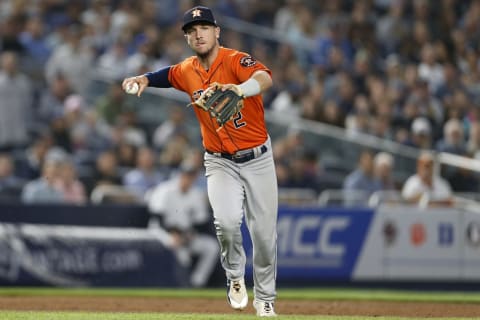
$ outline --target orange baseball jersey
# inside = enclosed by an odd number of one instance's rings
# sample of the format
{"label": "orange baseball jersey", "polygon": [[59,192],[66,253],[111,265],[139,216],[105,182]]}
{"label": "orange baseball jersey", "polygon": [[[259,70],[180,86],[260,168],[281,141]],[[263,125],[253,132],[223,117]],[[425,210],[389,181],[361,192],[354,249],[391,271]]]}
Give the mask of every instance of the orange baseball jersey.
{"label": "orange baseball jersey", "polygon": [[[218,55],[210,69],[206,71],[200,64],[196,56],[188,58],[182,62],[171,67],[168,76],[169,83],[177,89],[186,92],[194,102],[213,82],[225,84],[239,84],[249,79],[255,71],[262,70],[272,74],[268,68],[245,53],[232,49],[220,47]],[[200,108],[193,108],[199,121],[204,147],[208,150],[214,152],[223,152],[232,154],[239,150],[253,148],[265,142],[267,138],[267,131],[265,126],[263,102],[261,94],[244,99],[244,106],[234,119],[227,122],[221,130],[217,131],[218,125],[215,119],[211,118],[209,113]]]}

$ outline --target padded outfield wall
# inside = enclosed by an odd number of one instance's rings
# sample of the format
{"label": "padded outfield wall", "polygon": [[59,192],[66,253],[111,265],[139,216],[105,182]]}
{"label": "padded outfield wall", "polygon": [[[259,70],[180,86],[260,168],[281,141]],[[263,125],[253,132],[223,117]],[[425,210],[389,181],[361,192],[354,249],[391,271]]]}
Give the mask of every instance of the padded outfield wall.
{"label": "padded outfield wall", "polygon": [[[310,284],[340,281],[341,282],[444,282],[480,282],[480,214],[451,208],[447,209],[421,209],[414,207],[393,207],[385,206],[374,209],[347,209],[281,208],[278,221],[278,283],[294,283]],[[248,263],[251,268],[251,255],[252,249],[248,233],[244,230],[244,244],[247,249]]]}
{"label": "padded outfield wall", "polygon": [[[422,210],[412,207],[386,207],[376,209],[360,208],[353,209],[281,207],[279,211],[278,228],[278,268],[277,277],[279,285],[299,284],[318,285],[327,283],[384,282],[438,282],[467,283],[480,281],[480,214],[454,209],[436,209]],[[163,236],[155,231],[146,229],[149,214],[142,206],[97,206],[77,207],[44,205],[38,206],[8,205],[0,208],[0,285],[29,286],[100,286],[177,287],[186,286],[187,272],[177,262],[173,251],[166,246]],[[251,281],[252,271],[251,265],[252,247],[248,233],[244,226],[243,233],[247,257],[247,281]]]}

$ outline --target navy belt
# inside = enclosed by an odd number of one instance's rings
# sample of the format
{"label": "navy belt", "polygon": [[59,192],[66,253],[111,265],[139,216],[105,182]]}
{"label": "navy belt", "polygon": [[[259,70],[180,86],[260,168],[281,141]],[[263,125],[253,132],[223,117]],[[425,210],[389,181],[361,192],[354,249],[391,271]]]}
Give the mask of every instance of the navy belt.
{"label": "navy belt", "polygon": [[207,150],[206,151],[206,152],[215,156],[220,157],[227,159],[236,163],[244,163],[256,158],[263,154],[268,150],[267,146],[264,145],[250,149],[238,151],[237,153],[233,154],[214,152]]}

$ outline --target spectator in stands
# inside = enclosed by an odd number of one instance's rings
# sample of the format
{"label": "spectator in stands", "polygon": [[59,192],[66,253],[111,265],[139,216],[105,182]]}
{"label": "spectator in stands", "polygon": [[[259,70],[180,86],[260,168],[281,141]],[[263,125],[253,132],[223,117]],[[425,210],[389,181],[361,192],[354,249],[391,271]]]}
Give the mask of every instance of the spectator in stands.
{"label": "spectator in stands", "polygon": [[65,199],[63,193],[54,187],[55,182],[59,179],[59,169],[62,162],[57,159],[50,158],[52,159],[46,159],[42,166],[42,176],[39,178],[28,182],[23,188],[21,197],[23,203],[29,204],[34,203],[65,203]]}
{"label": "spectator in stands", "polygon": [[134,4],[129,1],[123,0],[118,2],[118,4],[113,10],[110,19],[110,27],[109,33],[113,39],[117,38],[121,35],[125,33],[126,30],[130,31],[130,25],[132,22],[131,16],[135,14]]}
{"label": "spectator in stands", "polygon": [[33,78],[37,82],[43,82],[43,67],[50,56],[52,49],[46,38],[45,25],[41,16],[37,15],[29,16],[27,22],[26,20],[25,30],[20,34],[18,39],[25,49],[28,63],[28,70],[26,70]]}
{"label": "spectator in stands", "polygon": [[123,141],[127,143],[136,147],[141,147],[147,145],[147,139],[146,130],[142,127],[138,121],[137,115],[135,111],[126,109],[119,114],[115,126],[112,128],[115,132],[116,139]]}
{"label": "spectator in stands", "polygon": [[180,165],[184,159],[185,155],[191,150],[191,147],[187,140],[185,136],[177,135],[178,136],[173,136],[171,140],[166,143],[159,156],[160,166],[165,168],[170,171],[176,170]]}
{"label": "spectator in stands", "polygon": [[417,159],[417,169],[416,173],[407,179],[402,188],[402,197],[408,202],[413,204],[432,205],[450,205],[453,203],[452,196],[452,190],[450,184],[440,176],[434,172],[434,158],[431,152],[423,151]]}
{"label": "spectator in stands", "polygon": [[100,96],[95,103],[95,107],[100,117],[107,123],[112,126],[118,123],[120,115],[125,111],[132,108],[127,101],[127,97],[124,93],[121,86],[121,82],[115,81],[110,84],[107,94]]}
{"label": "spectator in stands", "polygon": [[277,32],[281,33],[285,33],[293,27],[298,23],[298,13],[302,8],[302,1],[298,0],[287,0],[284,5],[277,10],[274,18],[274,22],[273,27]]}
{"label": "spectator in stands", "polygon": [[411,125],[411,138],[408,144],[415,148],[424,149],[428,149],[426,150],[432,149],[432,130],[430,122],[427,118],[423,117],[418,117],[414,119]]}
{"label": "spectator in stands", "polygon": [[70,128],[66,118],[63,112],[62,113],[56,114],[51,120],[49,128],[52,134],[54,144],[62,148],[68,152],[72,152],[72,141],[70,135]]}
{"label": "spectator in stands", "polygon": [[161,150],[169,140],[171,140],[173,136],[178,135],[182,135],[187,136],[186,114],[183,107],[176,105],[169,107],[169,117],[161,124],[156,128],[153,134],[152,141],[153,145],[156,149]]}
{"label": "spectator in stands", "polygon": [[92,48],[84,43],[82,43],[83,31],[84,29],[82,25],[71,25],[68,29],[67,42],[60,45],[56,48],[50,57],[46,65],[45,74],[48,83],[52,82],[55,76],[61,73],[65,76],[75,92],[76,94],[85,95],[92,76],[94,56]]}
{"label": "spectator in stands", "polygon": [[280,114],[288,115],[290,117],[295,118],[299,118],[302,110],[301,104],[301,100],[302,96],[305,92],[305,89],[302,84],[296,81],[290,81],[286,86],[285,90],[282,90],[274,99],[271,104],[271,109]]}
{"label": "spectator in stands", "polygon": [[375,32],[376,15],[373,10],[371,1],[355,1],[352,6],[348,28],[347,30],[349,39],[351,39],[353,45],[356,51],[366,50],[370,55],[377,55],[378,45],[376,45]]}
{"label": "spectator in stands", "polygon": [[311,155],[304,152],[300,152],[294,155],[290,155],[290,158],[288,162],[289,175],[287,180],[283,187],[287,188],[306,189],[317,191],[318,185],[318,172],[315,170],[311,171],[307,164],[309,164]]}
{"label": "spectator in stands", "polygon": [[355,55],[354,64],[352,72],[352,84],[349,86],[357,90],[353,93],[349,100],[354,101],[356,94],[367,94],[367,83],[369,78],[373,71],[373,59],[371,55],[365,50],[359,50]]}
{"label": "spectator in stands", "polygon": [[145,38],[141,40],[135,53],[134,53],[127,58],[126,65],[126,70],[127,74],[140,74],[144,73],[149,66],[154,66],[157,60],[155,56],[156,52],[155,43]]}
{"label": "spectator in stands", "polygon": [[344,112],[338,103],[334,100],[327,100],[322,107],[320,115],[320,121],[323,123],[334,126],[342,128],[345,126],[345,117]]}
{"label": "spectator in stands", "polygon": [[24,151],[19,154],[16,158],[16,172],[18,176],[27,180],[31,180],[40,177],[41,173],[41,169],[46,155],[48,151],[53,145],[53,139],[49,131],[38,134],[40,135],[34,137],[32,144]]}
{"label": "spectator in stands", "polygon": [[[468,156],[467,146],[464,137],[464,131],[462,123],[457,118],[452,118],[445,123],[444,128],[444,138],[438,141],[436,145],[437,151],[450,153],[462,156]],[[441,171],[442,175],[450,184],[453,189],[458,192],[478,192],[478,181],[474,176],[472,172],[463,168],[446,165],[443,166]]]}
{"label": "spectator in stands", "polygon": [[69,125],[69,133],[72,146],[72,154],[75,158],[76,163],[82,163],[86,162],[93,163],[94,157],[99,153],[114,146],[111,135],[111,127],[99,118],[95,110],[88,108],[78,108],[80,109],[67,110],[66,117],[67,122]]}
{"label": "spectator in stands", "polygon": [[463,122],[464,122],[465,126],[469,125],[471,119],[476,117],[475,114],[476,111],[471,109],[471,101],[474,96],[467,94],[466,90],[460,89],[454,89],[451,96],[444,97],[445,119],[450,119],[454,118],[458,119]]}
{"label": "spectator in stands", "polygon": [[389,4],[388,12],[384,15],[380,16],[376,25],[376,31],[377,43],[384,54],[389,54],[397,51],[402,40],[408,34],[408,22],[405,18],[406,1],[401,0],[395,0],[391,1],[387,1]]}
{"label": "spectator in stands", "polygon": [[20,200],[20,196],[22,188],[26,181],[23,179],[15,175],[15,164],[13,159],[11,155],[7,153],[2,153],[0,156],[0,201],[13,201]]}
{"label": "spectator in stands", "polygon": [[390,153],[386,152],[380,152],[375,155],[374,160],[374,177],[378,180],[379,184],[379,191],[393,191],[397,189],[396,186],[393,174],[394,166],[394,158]]}
{"label": "spectator in stands", "polygon": [[459,71],[456,65],[450,62],[446,62],[444,66],[444,81],[437,89],[434,93],[444,104],[447,102],[446,100],[453,96],[455,90],[464,90],[463,85],[461,80]]}
{"label": "spectator in stands", "polygon": [[469,156],[480,160],[480,121],[476,120],[478,121],[473,122],[470,127],[470,132],[468,136],[467,147],[467,152]]}
{"label": "spectator in stands", "polygon": [[136,195],[139,199],[143,199],[146,192],[161,182],[165,180],[165,175],[156,169],[155,155],[151,148],[147,147],[140,147],[136,157],[136,167],[130,171],[126,173],[123,179],[123,185],[130,191]]}
{"label": "spectator in stands", "polygon": [[334,1],[327,1],[325,2],[320,2],[319,8],[317,8],[318,12],[318,16],[316,22],[316,28],[317,32],[320,36],[324,36],[328,34],[330,26],[335,25],[346,25],[349,21],[349,17],[348,13],[343,6],[342,2]]}
{"label": "spectator in stands", "polygon": [[272,146],[274,158],[276,163],[288,163],[289,158],[297,154],[301,154],[304,149],[304,142],[302,133],[299,129],[292,126],[288,130],[284,136],[278,139]]}
{"label": "spectator in stands", "polygon": [[[296,59],[303,68],[307,68],[310,62],[310,53],[314,47],[316,35],[314,22],[315,16],[309,7],[309,6],[298,0],[299,6],[295,13],[294,23],[285,31],[282,32],[287,40],[288,39],[295,51]],[[265,61],[262,57],[261,61]]]}
{"label": "spectator in stands", "polygon": [[127,75],[126,65],[128,57],[127,52],[127,48],[126,44],[124,40],[120,38],[115,41],[111,47],[107,49],[107,51],[100,55],[96,62],[96,66],[101,74],[103,74],[110,79],[121,79]]}
{"label": "spectator in stands", "polygon": [[110,26],[111,8],[111,4],[109,1],[101,0],[92,0],[87,7],[79,7],[84,12],[79,12],[75,18],[75,20],[79,20],[85,25],[85,42],[89,42],[93,47],[97,56],[106,51],[112,45],[114,37],[113,39],[109,32]]}
{"label": "spectator in stands", "polygon": [[374,178],[373,163],[373,153],[369,150],[363,150],[360,154],[357,164],[357,168],[346,177],[343,183],[343,189],[345,204],[350,205],[355,203],[360,204],[365,203],[373,192],[380,190],[380,183]]}
{"label": "spectator in stands", "polygon": [[357,164],[357,168],[346,177],[344,181],[343,188],[345,203],[346,205],[359,204],[364,204],[372,193],[381,189],[380,182],[374,177],[374,162],[373,153],[369,150],[363,150],[360,154]]}
{"label": "spectator in stands", "polygon": [[0,56],[0,146],[0,150],[7,151],[14,149],[23,148],[28,143],[29,135],[28,127],[33,122],[31,121],[33,95],[32,86],[30,79],[19,71],[18,66],[18,57],[16,53],[9,51],[3,51]]}
{"label": "spectator in stands", "polygon": [[[460,120],[464,129],[474,131],[480,113],[475,106],[480,102],[478,32],[479,28],[478,1],[442,1],[438,3],[425,0],[409,2],[402,0],[356,1],[269,1],[242,7],[239,1],[213,1],[220,12],[274,29],[282,34],[289,43],[262,40],[263,32],[246,37],[238,31],[226,30],[222,40],[251,53],[258,60],[271,62],[275,86],[265,97],[265,108],[276,110],[280,104],[278,117],[293,115],[294,123],[301,117],[346,128],[354,136],[359,132],[397,141],[421,149],[433,148],[462,155],[463,151],[448,145],[442,135],[443,125],[453,118]],[[5,67],[0,70],[0,137],[0,149],[9,150],[18,146],[30,148],[14,153],[17,174],[30,180],[38,177],[48,143],[71,148],[75,163],[82,165],[79,176],[92,171],[95,155],[114,146],[124,151],[119,163],[124,173],[135,166],[135,149],[142,146],[156,147],[147,138],[151,128],[140,122],[135,123],[133,114],[124,114],[126,102],[114,99],[101,115],[110,123],[104,126],[102,121],[96,121],[93,112],[81,118],[68,116],[64,124],[63,106],[66,98],[75,92],[88,101],[97,101],[99,91],[92,90],[85,95],[81,88],[91,86],[90,72],[95,65],[100,77],[116,77],[125,71],[128,63],[133,69],[157,69],[164,65],[171,65],[191,54],[181,40],[176,38],[177,28],[175,16],[184,10],[181,0],[139,2],[119,1],[62,1],[0,1],[0,55],[21,57],[19,68],[29,79],[16,70],[14,78],[35,90],[28,90],[12,84],[11,76],[5,77]],[[173,171],[177,169],[185,154],[196,141],[178,136],[161,145],[162,163]],[[272,136],[275,149],[281,151],[276,161],[285,161],[279,171],[285,182],[290,174],[286,161],[305,145],[294,139],[287,142]],[[455,191],[477,187],[478,177],[460,169],[454,176],[443,174]],[[40,135],[52,122],[55,126],[55,142],[37,142],[35,137],[29,141],[30,133]],[[470,138],[469,156],[478,152],[473,132]],[[301,43],[308,47],[313,38],[315,47],[305,56]],[[300,98],[289,95],[298,88],[302,89]],[[33,106],[33,112],[22,110],[26,105]],[[125,94],[117,90],[115,96],[126,98]],[[341,179],[345,178],[345,168],[341,168]],[[37,70],[45,70],[40,79]],[[23,142],[17,143],[19,131]],[[32,68],[32,56],[36,64]],[[49,87],[43,87],[46,79]]]}
{"label": "spectator in stands", "polygon": [[127,172],[133,169],[136,165],[137,151],[138,148],[134,145],[125,141],[118,137],[115,144],[115,154],[117,159],[118,167],[119,171],[122,176]]}
{"label": "spectator in stands", "polygon": [[47,86],[47,88],[40,93],[39,103],[37,109],[37,117],[36,121],[40,124],[41,128],[44,128],[48,127],[52,119],[56,116],[63,113],[64,103],[67,97],[72,94],[72,89],[68,80],[63,74],[59,73],[54,75],[51,82]]}
{"label": "spectator in stands", "polygon": [[277,183],[279,188],[288,188],[288,182],[290,178],[290,173],[288,165],[284,162],[276,162],[275,165],[276,174],[277,178]]}
{"label": "spectator in stands", "polygon": [[393,140],[393,136],[392,127],[390,123],[390,118],[388,114],[384,115],[382,115],[377,112],[377,114],[372,118],[370,130],[370,134],[382,139]]}
{"label": "spectator in stands", "polygon": [[204,152],[202,148],[196,148],[192,146],[190,150],[186,152],[183,158],[182,163],[186,163],[196,169],[197,173],[197,177],[194,183],[194,187],[196,187],[206,192],[207,188],[207,179],[205,174],[204,159]]}
{"label": "spectator in stands", "polygon": [[357,95],[354,104],[354,108],[350,114],[346,117],[345,121],[345,125],[346,133],[352,136],[354,136],[358,133],[368,134],[370,129],[370,124],[372,116],[370,110],[369,102],[368,98],[364,95]]}
{"label": "spectator in stands", "polygon": [[198,261],[192,269],[190,280],[190,284],[195,287],[202,287],[206,285],[218,261],[219,244],[211,233],[204,231],[209,224],[211,219],[207,211],[207,203],[206,192],[194,186],[198,172],[196,167],[188,163],[183,163],[178,175],[156,186],[148,197],[148,207],[153,216],[149,222],[149,228],[165,228],[170,234],[180,262],[188,267],[193,256],[198,256]]}
{"label": "spectator in stands", "polygon": [[0,52],[5,52],[10,51],[16,54],[22,54],[25,52],[25,48],[19,39],[19,36],[23,22],[23,17],[20,15],[11,14],[0,20]]}
{"label": "spectator in stands", "polygon": [[466,155],[467,153],[466,147],[464,139],[464,130],[461,122],[457,119],[450,119],[445,123],[444,128],[444,138],[438,141],[436,145],[436,150],[440,152],[446,152],[455,154],[460,155]]}
{"label": "spectator in stands", "polygon": [[417,79],[415,83],[411,93],[407,98],[407,103],[412,103],[417,110],[419,116],[423,116],[429,118],[437,127],[441,125],[444,119],[444,113],[443,106],[440,100],[433,96],[430,91],[428,84],[429,83],[422,79]]}
{"label": "spectator in stands", "polygon": [[55,180],[53,186],[54,188],[63,194],[64,199],[66,203],[81,205],[87,202],[86,190],[82,182],[77,178],[77,174],[76,169],[74,164],[71,160],[67,160],[60,163],[58,170],[58,179]]}
{"label": "spectator in stands", "polygon": [[327,34],[318,37],[315,49],[312,58],[314,65],[317,67],[321,74],[330,74],[344,69],[352,65],[355,50],[350,39],[347,37],[345,24],[339,21],[331,21],[328,26],[328,30]]}
{"label": "spectator in stands", "polygon": [[92,190],[96,187],[100,185],[111,185],[122,186],[122,180],[118,166],[118,161],[115,152],[112,150],[107,150],[100,153],[95,161],[95,165],[92,176],[88,177],[85,181],[85,186],[86,184],[88,194],[91,194]]}
{"label": "spectator in stands", "polygon": [[428,84],[431,92],[437,92],[439,88],[443,86],[445,81],[443,65],[438,62],[437,53],[433,44],[431,43],[426,43],[421,49],[421,60],[418,67],[418,73],[420,78],[425,80]]}

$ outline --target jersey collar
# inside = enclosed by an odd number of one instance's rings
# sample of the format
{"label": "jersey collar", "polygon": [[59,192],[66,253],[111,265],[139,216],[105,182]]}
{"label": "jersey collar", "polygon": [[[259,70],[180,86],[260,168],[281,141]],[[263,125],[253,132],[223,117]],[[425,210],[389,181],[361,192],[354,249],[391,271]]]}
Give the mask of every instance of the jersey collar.
{"label": "jersey collar", "polygon": [[226,49],[220,45],[217,56],[211,66],[208,72],[202,67],[198,59],[198,57],[195,57],[194,63],[195,69],[201,73],[206,75],[211,76],[221,64],[226,53]]}

